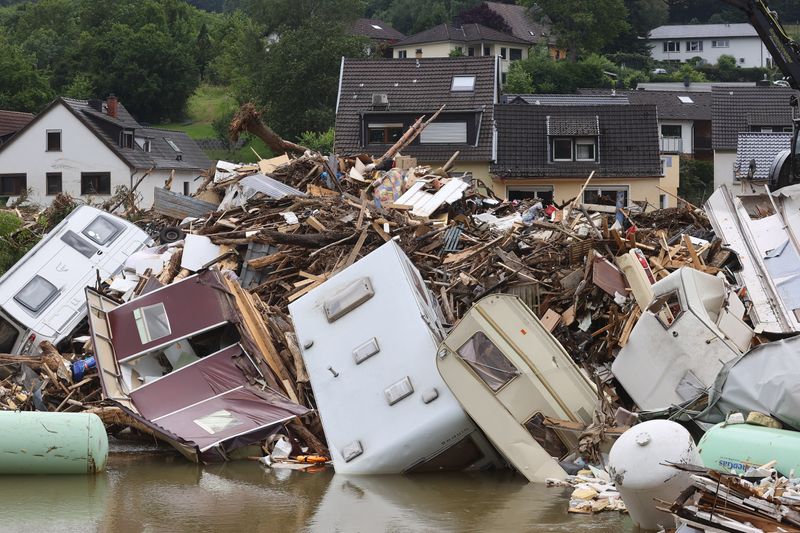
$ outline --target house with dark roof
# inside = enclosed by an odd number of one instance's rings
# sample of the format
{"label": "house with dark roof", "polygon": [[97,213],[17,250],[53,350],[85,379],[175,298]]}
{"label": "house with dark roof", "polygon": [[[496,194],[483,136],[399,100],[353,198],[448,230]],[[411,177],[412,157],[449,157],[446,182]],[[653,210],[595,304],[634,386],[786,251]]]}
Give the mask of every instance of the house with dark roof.
{"label": "house with dark roof", "polygon": [[[671,154],[709,160],[713,158],[711,139],[711,114],[712,100],[710,92],[702,92],[671,90],[636,90],[634,91],[616,91],[612,93],[618,97],[625,96],[632,104],[655,105],[657,110],[661,152],[667,154]],[[579,89],[579,94],[599,96],[612,94],[611,89]]]}
{"label": "house with dark roof", "polygon": [[531,43],[524,39],[475,23],[469,23],[457,27],[450,24],[441,24],[406,38],[393,45],[393,57],[401,59],[408,58],[445,58],[456,52],[467,57],[498,56],[501,58],[501,73],[505,74],[508,70],[509,62],[527,58]]}
{"label": "house with dark roof", "polygon": [[[372,43],[375,51],[379,52],[379,54],[390,58],[392,54],[391,46],[401,40],[406,36],[384,21],[376,19],[360,18],[354,21],[348,30],[351,35],[368,38]],[[370,55],[373,51],[371,48]]]}
{"label": "house with dark roof", "polygon": [[442,166],[457,150],[459,154],[453,170],[457,172],[472,172],[474,177],[489,180],[489,164],[494,154],[493,118],[494,104],[498,102],[498,77],[499,59],[495,57],[466,57],[460,58],[384,59],[342,59],[335,121],[335,151],[341,155],[370,154],[380,156],[421,116],[432,116],[442,105],[446,106],[442,112],[402,154],[416,158],[419,164]]}
{"label": "house with dark roof", "polygon": [[737,65],[741,67],[773,67],[772,58],[753,26],[748,23],[724,24],[714,24],[664,25],[649,31],[648,42],[653,60],[683,62],[698,56],[706,63],[716,63],[721,55],[730,55],[736,58]]}
{"label": "house with dark roof", "polygon": [[16,111],[0,110],[0,145],[4,144],[8,139],[25,126],[34,118],[34,114]]}
{"label": "house with dark roof", "polygon": [[566,59],[566,50],[560,49],[557,45],[557,40],[552,30],[552,25],[548,18],[538,20],[533,17],[530,7],[513,4],[485,1],[484,5],[493,12],[500,16],[511,30],[511,34],[516,37],[527,41],[532,45],[546,45],[551,56],[555,59]]}
{"label": "house with dark roof", "polygon": [[[495,126],[497,134],[497,156],[491,167],[495,193],[510,199],[538,198],[560,204],[582,195],[578,202],[614,205],[619,200],[626,205],[634,201],[646,201],[655,206],[667,207],[675,203],[668,193],[676,194],[679,180],[679,158],[660,155],[656,106],[620,102],[614,103],[560,104],[526,103],[519,99],[512,103],[495,105]],[[592,172],[592,180],[581,194],[581,189]]]}
{"label": "house with dark roof", "polygon": [[172,176],[171,190],[185,194],[193,193],[198,184],[197,177],[211,166],[211,162],[195,142],[182,132],[145,127],[139,124],[116,97],[110,96],[105,100],[78,100],[60,97],[56,99],[0,148],[0,196],[18,196],[28,189],[30,200],[40,204],[49,204],[56,195],[63,192],[75,197],[101,200],[110,196],[121,186],[132,188],[139,182],[136,192],[138,203],[146,207],[153,203],[153,187],[160,187]]}
{"label": "house with dark roof", "polygon": [[721,87],[713,86],[712,91],[712,144],[714,155],[714,186],[740,184],[741,173],[735,173],[740,133],[753,132],[792,132],[792,110],[789,99],[798,92],[786,87],[772,86],[740,87]]}

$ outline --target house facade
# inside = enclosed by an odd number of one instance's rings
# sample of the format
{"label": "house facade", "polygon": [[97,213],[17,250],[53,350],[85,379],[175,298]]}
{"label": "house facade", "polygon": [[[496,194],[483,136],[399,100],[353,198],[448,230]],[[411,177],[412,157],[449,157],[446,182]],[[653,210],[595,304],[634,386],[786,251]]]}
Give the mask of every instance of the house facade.
{"label": "house facade", "polygon": [[511,61],[525,59],[532,44],[530,41],[474,23],[456,27],[449,24],[442,24],[406,38],[393,45],[393,57],[398,59],[413,58],[445,58],[456,52],[466,57],[476,57],[497,56],[501,57],[500,66],[502,75],[507,73]]}
{"label": "house facade", "polygon": [[0,197],[15,197],[28,191],[30,201],[47,206],[59,192],[87,200],[104,201],[121,186],[132,188],[142,179],[136,190],[138,204],[147,208],[153,203],[153,187],[163,187],[166,180],[172,175],[172,191],[187,194],[193,193],[199,183],[195,179],[212,164],[195,142],[183,133],[142,127],[113,95],[105,101],[97,100],[86,101],[63,98],[56,99],[12,138],[0,147]]}
{"label": "house facade", "polygon": [[[633,104],[656,105],[658,120],[660,149],[662,153],[708,160],[713,159],[711,117],[712,100],[710,90],[704,92],[692,91],[680,84],[676,84],[675,90],[651,90],[615,91],[615,95],[623,95]],[[603,89],[580,89],[579,94],[611,94],[611,91]]]}
{"label": "house facade", "polygon": [[498,100],[499,88],[498,81],[499,59],[494,57],[394,59],[342,59],[336,114],[334,150],[339,154],[346,156],[366,153],[375,156],[384,154],[420,116],[432,116],[443,104],[445,109],[402,154],[417,158],[418,165],[442,166],[456,151],[460,153],[451,172],[471,172],[475,178],[489,181],[489,166],[495,152],[494,127],[494,105]]}
{"label": "house facade", "polygon": [[771,56],[753,27],[747,23],[730,24],[663,25],[653,29],[648,36],[648,43],[651,49],[651,56],[658,61],[667,61],[684,62],[697,56],[708,63],[716,63],[721,55],[730,55],[736,58],[736,65],[742,67],[769,67],[773,65]]}
{"label": "house facade", "polygon": [[589,175],[594,172],[592,180],[583,192],[579,202],[614,204],[619,194],[625,206],[634,201],[646,201],[654,206],[663,207],[675,206],[675,201],[669,194],[676,194],[679,181],[679,157],[660,153],[656,108],[652,105],[621,104],[571,105],[523,104],[518,102],[494,106],[497,135],[497,157],[491,168],[495,193],[512,200],[535,197],[560,204],[578,196]]}
{"label": "house facade", "polygon": [[714,169],[714,189],[724,184],[731,187],[740,186],[742,173],[736,164],[740,133],[757,132],[792,132],[792,109],[790,105],[790,97],[798,93],[790,88],[774,86],[734,87],[713,86],[712,91],[712,126]]}

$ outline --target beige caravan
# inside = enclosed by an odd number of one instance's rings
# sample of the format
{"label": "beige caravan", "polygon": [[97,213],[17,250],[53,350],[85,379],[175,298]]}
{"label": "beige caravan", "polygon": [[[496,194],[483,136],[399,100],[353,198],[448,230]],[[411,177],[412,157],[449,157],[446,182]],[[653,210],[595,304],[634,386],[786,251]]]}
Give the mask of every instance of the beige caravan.
{"label": "beige caravan", "polygon": [[597,396],[595,388],[558,342],[543,326],[527,306],[516,296],[497,294],[484,298],[475,304],[455,327],[441,345],[437,355],[437,367],[445,382],[466,411],[503,455],[531,482],[542,482],[547,478],[564,478],[566,474],[557,461],[577,445],[576,435],[544,427],[544,417],[552,417],[584,424],[590,424]]}

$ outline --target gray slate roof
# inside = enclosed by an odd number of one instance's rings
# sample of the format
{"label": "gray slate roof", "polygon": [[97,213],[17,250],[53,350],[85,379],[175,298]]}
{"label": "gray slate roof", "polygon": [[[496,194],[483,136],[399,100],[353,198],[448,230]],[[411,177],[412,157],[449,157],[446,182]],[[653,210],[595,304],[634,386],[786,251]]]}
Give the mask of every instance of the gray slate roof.
{"label": "gray slate roof", "polygon": [[748,23],[733,23],[731,24],[712,24],[678,25],[666,25],[660,26],[652,30],[649,35],[649,39],[672,39],[695,38],[758,37],[756,30]]}
{"label": "gray slate roof", "polygon": [[432,28],[428,29],[400,41],[394,45],[400,47],[407,45],[446,41],[461,42],[490,41],[508,43],[517,43],[521,45],[530,45],[529,41],[514,36],[476,23],[464,24],[460,27],[456,27],[449,24],[441,24]]}
{"label": "gray slate roof", "polygon": [[350,26],[350,33],[353,35],[362,36],[377,40],[395,41],[404,39],[405,35],[392,27],[384,21],[376,19],[359,18]]}
{"label": "gray slate roof", "polygon": [[[500,104],[494,107],[498,139],[497,160],[491,167],[492,174],[503,178],[570,177],[586,178],[593,169],[596,177],[655,177],[663,175],[659,152],[659,140],[655,106],[648,105],[550,106],[526,106],[510,104]],[[598,162],[548,162],[547,118],[565,121],[576,120],[588,122],[596,118],[599,130]]]}
{"label": "gray slate roof", "polygon": [[790,96],[797,92],[789,88],[773,86],[769,87],[712,87],[712,144],[714,150],[736,150],[739,133],[751,131],[752,126],[790,127],[792,123],[792,115],[789,103]]}
{"label": "gray slate roof", "polygon": [[[674,120],[705,120],[710,121],[712,117],[712,98],[710,93],[698,92],[638,90],[634,91],[617,91],[618,97],[625,97],[633,104],[656,105],[659,119]],[[588,96],[593,95],[598,98],[605,94],[610,94],[610,89],[579,89],[579,94]],[[679,97],[689,97],[693,103],[683,103]]]}
{"label": "gray slate roof", "polygon": [[629,99],[626,94],[619,93],[612,95],[610,91],[598,90],[598,93],[568,94],[506,94],[501,97],[501,103],[522,103],[534,105],[607,105],[611,104],[622,105],[626,105],[630,103]]}
{"label": "gray slate roof", "polygon": [[771,166],[776,155],[782,151],[791,148],[791,133],[773,132],[743,132],[738,134],[738,142],[736,160],[734,170],[740,177],[745,178],[748,174],[751,160],[756,160],[756,169],[753,179],[768,179]]}
{"label": "gray slate roof", "polygon": [[518,5],[486,1],[485,4],[493,11],[502,17],[506,23],[512,30],[512,35],[516,37],[527,41],[531,43],[537,43],[541,42],[554,43],[555,40],[551,34],[550,26],[541,22],[534,21],[530,15],[530,11],[527,7]]}
{"label": "gray slate roof", "polygon": [[[405,150],[403,154],[431,161],[447,160],[457,148],[461,151],[459,161],[489,161],[492,156],[492,124],[497,82],[495,57],[463,57],[457,58],[392,59],[344,59],[335,126],[335,149],[341,156],[367,152],[378,157],[388,146],[377,145],[363,146],[361,142],[361,118],[364,113],[373,112],[372,95],[378,93],[388,95],[390,113],[409,113],[419,116],[432,114],[444,103],[446,112],[463,111],[482,112],[477,146],[425,145],[414,144]],[[475,90],[470,92],[454,92],[450,90],[453,76],[475,75]]]}
{"label": "gray slate roof", "polygon": [[[133,169],[149,169],[206,170],[211,166],[211,162],[195,141],[182,132],[143,127],[133,117],[122,104],[118,102],[116,118],[109,116],[105,104],[103,104],[103,111],[98,111],[91,107],[88,101],[68,98],[57,99],[65,105],[96,135]],[[151,142],[151,152],[146,152],[136,145],[132,148],[119,147],[119,128],[129,128],[134,130],[135,136],[149,138]],[[178,153],[171,148],[165,139],[171,139],[180,149],[181,160],[177,159]]]}
{"label": "gray slate roof", "polygon": [[688,86],[683,82],[642,82],[637,84],[637,90],[658,91],[698,92],[711,92],[713,86],[732,87],[752,87],[756,86],[756,82],[690,82]]}

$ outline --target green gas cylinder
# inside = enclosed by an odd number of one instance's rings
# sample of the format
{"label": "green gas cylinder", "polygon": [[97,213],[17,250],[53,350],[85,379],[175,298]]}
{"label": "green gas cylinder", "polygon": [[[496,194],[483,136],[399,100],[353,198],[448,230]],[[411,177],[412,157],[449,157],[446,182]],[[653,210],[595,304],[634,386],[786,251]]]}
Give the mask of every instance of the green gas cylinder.
{"label": "green gas cylinder", "polygon": [[797,475],[800,471],[800,432],[763,427],[749,424],[728,424],[722,423],[712,427],[699,441],[698,448],[704,465],[708,468],[729,473],[733,471],[741,475],[750,467],[757,467],[777,460],[774,469],[787,476],[793,469]]}
{"label": "green gas cylinder", "polygon": [[108,456],[108,440],[103,423],[97,415],[88,413],[15,412],[9,411],[0,411],[0,474],[94,474],[103,470]]}

